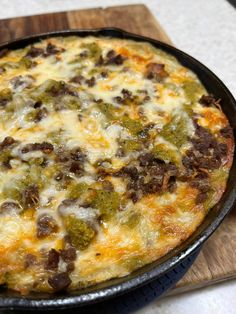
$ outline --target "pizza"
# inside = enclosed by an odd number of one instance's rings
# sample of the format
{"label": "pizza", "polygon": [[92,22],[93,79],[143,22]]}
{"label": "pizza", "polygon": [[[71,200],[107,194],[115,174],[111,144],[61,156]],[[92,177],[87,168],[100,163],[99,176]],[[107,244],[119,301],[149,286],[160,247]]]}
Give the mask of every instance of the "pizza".
{"label": "pizza", "polygon": [[201,223],[211,208],[218,202],[225,190],[233,156],[234,144],[232,129],[220,106],[220,100],[209,94],[194,73],[182,65],[171,55],[144,42],[104,37],[84,37],[71,36],[47,38],[21,49],[11,51],[4,49],[0,52],[0,275],[0,283],[24,295],[31,291],[52,292],[81,289],[113,278],[126,276],[135,270],[160,258],[187,239]]}

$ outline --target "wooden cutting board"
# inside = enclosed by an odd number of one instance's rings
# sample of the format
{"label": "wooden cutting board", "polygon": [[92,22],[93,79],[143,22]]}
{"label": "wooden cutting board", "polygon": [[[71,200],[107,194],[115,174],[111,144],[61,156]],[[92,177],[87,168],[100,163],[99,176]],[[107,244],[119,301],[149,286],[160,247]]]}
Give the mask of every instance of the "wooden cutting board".
{"label": "wooden cutting board", "polygon": [[[105,9],[101,8],[48,14],[0,20],[0,42],[23,36],[49,31],[57,30],[81,28],[96,28],[109,26],[118,27],[128,31],[140,34],[172,44],[170,39],[145,5],[128,5],[126,6],[110,7]],[[171,292],[172,294],[206,286],[218,282],[228,279],[236,278],[236,210],[234,210],[226,219],[219,229],[215,233],[206,243],[203,248],[195,263],[184,277]]]}

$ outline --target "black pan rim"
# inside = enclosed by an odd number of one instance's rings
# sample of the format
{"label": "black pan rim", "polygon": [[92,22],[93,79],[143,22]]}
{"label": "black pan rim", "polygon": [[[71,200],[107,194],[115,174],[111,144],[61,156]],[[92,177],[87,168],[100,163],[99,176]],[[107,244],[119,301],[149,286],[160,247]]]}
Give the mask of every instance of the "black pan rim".
{"label": "black pan rim", "polygon": [[[0,295],[0,308],[21,309],[56,309],[69,308],[82,306],[109,299],[127,292],[146,284],[168,271],[181,262],[199,248],[218,227],[236,202],[236,182],[228,182],[227,187],[231,184],[231,189],[226,197],[222,196],[223,202],[223,206],[217,209],[218,214],[210,220],[209,224],[198,233],[195,231],[188,240],[159,260],[159,266],[154,262],[142,268],[137,276],[135,271],[129,279],[130,275],[119,279],[120,283],[112,284],[112,280],[105,283],[107,287],[98,289],[100,284],[95,286],[92,292],[84,293],[80,290],[72,294],[48,294],[42,297],[38,294],[26,296],[19,295],[10,290],[3,296]],[[196,68],[198,71],[197,75],[204,74],[221,89],[236,116],[236,101],[230,92],[224,84],[214,73],[201,63],[194,58],[182,51],[163,42],[139,35],[127,32],[121,29],[110,27],[105,28],[89,29],[79,29],[56,31],[27,36],[0,44],[0,49],[7,48],[12,49],[16,49],[49,37],[75,35],[81,37],[92,35],[95,36],[103,36],[147,42],[173,55],[178,59],[181,58],[180,63],[186,62],[191,64],[190,69],[196,73],[192,68]],[[235,123],[230,125],[235,129]],[[236,162],[236,158],[234,154],[234,165]],[[148,268],[147,270],[141,270]]]}

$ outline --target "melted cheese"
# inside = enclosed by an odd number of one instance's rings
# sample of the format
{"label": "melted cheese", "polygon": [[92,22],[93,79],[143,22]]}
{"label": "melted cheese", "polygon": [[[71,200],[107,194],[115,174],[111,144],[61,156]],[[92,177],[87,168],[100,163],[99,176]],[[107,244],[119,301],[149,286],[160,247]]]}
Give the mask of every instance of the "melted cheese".
{"label": "melted cheese", "polygon": [[[29,290],[51,292],[52,288],[47,281],[54,271],[45,269],[45,261],[51,248],[59,250],[65,247],[64,238],[67,232],[63,219],[68,216],[73,216],[94,228],[95,236],[90,245],[83,250],[78,249],[74,269],[70,274],[71,284],[68,289],[75,289],[100,282],[111,278],[124,276],[136,269],[161,257],[190,236],[202,221],[210,207],[218,201],[224,191],[231,160],[229,156],[221,170],[225,175],[219,180],[212,181],[215,191],[207,207],[195,203],[197,190],[186,182],[178,181],[174,192],[144,194],[136,203],[127,196],[127,177],[111,175],[129,164],[138,167],[139,156],[152,150],[157,144],[164,144],[167,149],[175,152],[180,160],[180,172],[183,167],[181,158],[192,145],[188,140],[194,136],[195,129],[191,116],[186,108],[186,103],[198,117],[198,123],[219,137],[219,130],[229,124],[222,111],[215,107],[204,108],[197,100],[191,101],[184,87],[189,82],[197,85],[194,95],[198,99],[206,92],[195,74],[185,68],[172,56],[147,44],[117,39],[88,37],[84,38],[72,37],[62,38],[58,37],[45,40],[35,44],[35,47],[45,50],[49,42],[60,50],[48,56],[40,54],[32,59],[37,65],[27,68],[21,62],[31,47],[13,51],[0,59],[0,105],[3,90],[7,88],[14,94],[5,107],[0,107],[0,142],[9,136],[20,142],[11,147],[10,170],[3,167],[0,179],[0,204],[14,200],[14,194],[11,190],[15,188],[22,194],[25,180],[31,180],[40,186],[39,202],[35,208],[24,209],[20,215],[13,211],[0,213],[0,271],[2,283],[6,283],[11,288],[26,294]],[[106,178],[113,186],[113,198],[117,196],[125,203],[108,220],[104,219],[96,205],[84,204],[82,196],[67,206],[62,202],[67,199],[71,182],[97,190],[101,185],[102,180],[98,172],[103,162],[110,173]],[[29,118],[37,109],[35,97],[43,94],[51,81],[46,80],[63,81],[73,90],[78,104],[78,108],[65,106],[73,94],[48,96],[46,90],[46,98],[41,101],[41,107],[47,108],[47,115],[37,121]],[[79,147],[86,157],[82,175],[72,171],[61,162],[56,164],[56,152],[60,149],[70,152]],[[185,129],[186,142],[181,147],[160,132],[171,120],[174,115],[186,120]],[[43,214],[51,216],[57,224],[57,231],[43,238],[37,238],[37,221]],[[98,65],[94,57],[82,57],[89,53],[88,44],[97,45],[103,60],[107,60],[109,52],[113,50],[123,58],[121,63],[109,62]],[[151,63],[163,64],[169,76],[162,80],[152,80],[146,76],[147,66]],[[47,154],[40,150],[25,152],[21,150],[28,144],[48,142],[54,145],[54,152]],[[147,138],[139,139],[135,127],[147,128],[150,124],[154,124]],[[55,176],[61,168],[69,181],[67,186],[61,187]],[[33,253],[38,261],[29,267],[25,267],[25,255]],[[65,272],[67,265],[60,257],[57,272]],[[107,113],[100,108],[101,103],[111,105],[113,111]],[[135,126],[128,127],[123,121],[126,117],[136,122]],[[39,168],[33,162],[46,158],[47,164]],[[123,103],[127,92],[133,94],[128,103]],[[118,152],[126,142],[128,152]],[[70,80],[79,75],[82,83]],[[23,82],[18,85],[16,79],[19,75]],[[94,76],[95,84],[87,82]],[[230,147],[232,153],[233,142],[227,142]],[[173,132],[182,132],[174,126]],[[210,174],[211,179],[218,176],[214,173]]]}

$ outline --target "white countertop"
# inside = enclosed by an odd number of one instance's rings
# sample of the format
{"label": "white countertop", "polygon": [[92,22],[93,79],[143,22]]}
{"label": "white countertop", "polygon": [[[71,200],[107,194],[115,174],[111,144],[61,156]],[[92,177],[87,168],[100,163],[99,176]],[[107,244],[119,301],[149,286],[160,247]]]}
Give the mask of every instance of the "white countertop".
{"label": "white countertop", "polygon": [[[146,4],[164,28],[176,46],[193,56],[210,68],[226,85],[236,97],[236,10],[225,0],[149,0],[141,2]],[[140,309],[135,313],[144,314],[152,314],[156,313],[167,314],[183,314],[187,313],[196,314],[200,313],[203,314],[236,314],[236,281],[232,281],[181,295],[168,297],[153,302],[144,308]],[[96,7],[126,4],[133,4],[138,2],[138,0],[89,0],[85,1],[73,0],[0,0],[0,19],[11,17],[42,13]]]}

